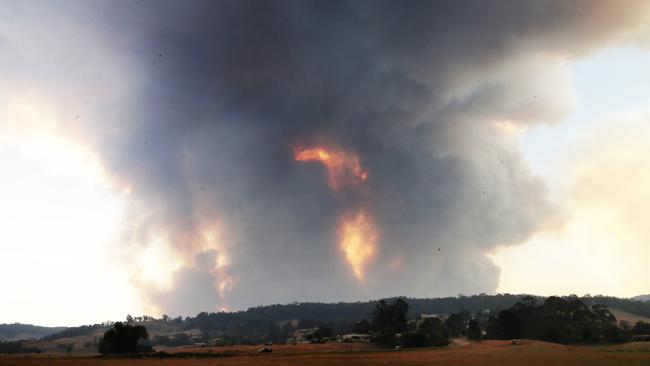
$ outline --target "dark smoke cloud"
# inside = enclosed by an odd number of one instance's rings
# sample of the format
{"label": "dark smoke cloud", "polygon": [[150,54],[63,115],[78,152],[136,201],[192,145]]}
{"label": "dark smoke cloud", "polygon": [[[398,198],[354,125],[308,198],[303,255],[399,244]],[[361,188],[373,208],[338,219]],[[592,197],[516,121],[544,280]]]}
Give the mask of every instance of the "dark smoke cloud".
{"label": "dark smoke cloud", "polygon": [[[500,271],[485,255],[499,245],[514,245],[558,220],[557,210],[548,199],[543,182],[532,175],[515,139],[504,130],[559,121],[571,107],[571,90],[564,63],[622,38],[642,21],[648,3],[641,1],[272,1],[147,2],[76,3],[84,8],[68,14],[93,31],[94,36],[123,63],[110,64],[100,73],[110,75],[118,67],[129,70],[128,90],[109,102],[96,102],[93,121],[78,127],[98,150],[110,173],[132,187],[129,224],[122,241],[132,251],[163,230],[172,244],[198,264],[215,255],[196,248],[197,236],[204,222],[218,219],[228,237],[229,272],[239,279],[223,300],[213,286],[220,276],[201,264],[179,270],[174,290],[145,292],[164,312],[185,314],[214,309],[225,303],[236,308],[265,303],[313,300],[350,300],[394,295],[429,296],[496,291]],[[357,283],[337,247],[336,226],[341,213],[362,205],[373,212],[381,235],[379,255],[368,269],[366,284]],[[358,153],[371,176],[362,189],[335,193],[328,187],[325,168],[317,164],[296,164],[289,146],[317,142],[335,144]],[[401,271],[390,270],[388,262],[402,257],[404,265]]]}

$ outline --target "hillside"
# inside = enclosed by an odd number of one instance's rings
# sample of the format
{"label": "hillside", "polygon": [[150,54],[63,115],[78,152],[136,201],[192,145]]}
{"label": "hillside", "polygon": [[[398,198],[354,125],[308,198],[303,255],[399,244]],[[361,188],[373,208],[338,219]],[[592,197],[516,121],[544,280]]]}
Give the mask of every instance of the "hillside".
{"label": "hillside", "polygon": [[12,324],[0,324],[0,341],[9,341],[27,339],[38,339],[67,329],[63,327],[49,327],[37,326],[29,324],[14,323]]}
{"label": "hillside", "polygon": [[[250,308],[244,312],[228,313],[220,313],[226,318],[231,316],[265,318],[276,322],[292,319],[313,319],[326,321],[343,320],[357,320],[365,318],[370,318],[377,302],[373,301],[348,303],[344,302],[336,303],[296,303],[283,305],[277,304]],[[448,314],[465,310],[471,312],[486,310],[496,312],[512,306],[527,294],[505,294],[489,295],[482,294],[478,295],[437,298],[405,298],[409,305],[409,315],[416,318],[419,314]],[[579,298],[587,304],[603,304],[611,308],[615,308],[627,313],[643,317],[650,318],[650,303],[629,299],[598,295]],[[534,296],[538,301],[543,301],[546,297]],[[200,320],[200,314],[193,320]]]}
{"label": "hillside", "polygon": [[634,314],[631,314],[622,310],[614,308],[610,308],[610,312],[615,316],[618,321],[624,320],[631,324],[635,324],[636,322],[641,321],[650,323],[650,318]]}
{"label": "hillside", "polygon": [[648,295],[642,295],[636,296],[632,298],[634,300],[648,302],[650,301],[650,294],[646,294]]}

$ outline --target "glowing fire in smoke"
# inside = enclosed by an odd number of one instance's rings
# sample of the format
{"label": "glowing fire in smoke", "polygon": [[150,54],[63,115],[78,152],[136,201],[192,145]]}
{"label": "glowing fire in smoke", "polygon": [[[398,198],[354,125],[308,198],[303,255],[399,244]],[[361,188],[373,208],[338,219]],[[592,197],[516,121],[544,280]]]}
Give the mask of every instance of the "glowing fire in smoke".
{"label": "glowing fire in smoke", "polygon": [[312,147],[308,148],[294,147],[294,158],[296,161],[309,162],[321,162],[328,170],[329,176],[328,183],[333,190],[337,190],[343,186],[355,186],[367,180],[369,174],[361,166],[360,160],[357,154],[338,148]]}
{"label": "glowing fire in smoke", "polygon": [[[356,278],[360,281],[364,282],[365,268],[375,255],[379,237],[372,216],[363,210],[359,210],[355,212],[348,212],[342,216],[338,232],[340,249],[351,267]],[[315,146],[310,148],[294,147],[294,160],[304,162],[321,162],[328,170],[329,175],[328,182],[330,187],[335,191],[344,186],[355,187],[365,182],[368,178],[368,172],[362,168],[359,156],[353,152],[347,151],[339,147],[329,147]]]}
{"label": "glowing fire in smoke", "polygon": [[339,235],[340,235],[340,248],[343,251],[348,262],[351,266],[358,280],[364,281],[364,270],[367,264],[374,256],[376,252],[376,246],[378,239],[378,235],[372,220],[362,209],[353,215],[347,214],[343,216],[341,223]]}
{"label": "glowing fire in smoke", "polygon": [[[129,253],[128,257],[134,259],[133,272],[131,280],[146,297],[153,296],[173,295],[173,291],[183,284],[176,281],[179,271],[186,269],[192,269],[209,273],[214,280],[213,286],[218,294],[218,298],[214,297],[215,310],[227,307],[228,296],[238,281],[238,276],[232,274],[232,259],[229,253],[229,239],[223,229],[223,225],[216,220],[206,220],[200,222],[187,233],[176,234],[164,231],[157,232],[152,238],[134,247],[134,251]],[[156,314],[160,314],[168,310],[160,307],[159,303],[151,302],[145,305],[147,310]],[[172,243],[183,243],[186,245],[172,245]]]}
{"label": "glowing fire in smoke", "polygon": [[216,252],[215,259],[211,272],[212,275],[215,279],[214,287],[218,290],[221,302],[225,301],[226,294],[230,292],[238,279],[229,273],[230,260],[227,255],[225,246],[222,244],[223,240],[221,231],[218,225],[212,225],[203,230],[200,251],[212,251]]}

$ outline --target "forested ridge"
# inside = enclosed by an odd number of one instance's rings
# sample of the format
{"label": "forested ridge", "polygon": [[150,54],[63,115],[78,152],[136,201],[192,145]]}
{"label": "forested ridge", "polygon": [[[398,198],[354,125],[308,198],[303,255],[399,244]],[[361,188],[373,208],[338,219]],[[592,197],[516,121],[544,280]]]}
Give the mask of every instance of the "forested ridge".
{"label": "forested ridge", "polygon": [[[207,332],[221,332],[228,333],[237,330],[249,334],[265,332],[289,320],[301,321],[301,325],[309,326],[318,323],[328,323],[341,330],[352,328],[354,323],[362,319],[370,319],[377,305],[379,300],[372,301],[327,303],[313,302],[268,305],[252,307],[244,311],[230,312],[202,312],[193,317],[171,317],[166,315],[159,319],[147,316],[137,317],[128,316],[127,322],[144,323],[149,327],[164,323],[172,325],[177,329],[186,329],[197,328]],[[397,297],[385,299],[391,301],[400,298],[405,299],[410,306],[409,317],[415,318],[422,314],[449,314],[461,311],[474,312],[488,310],[494,313],[509,308],[529,294],[500,294],[494,295],[480,294],[480,295],[433,298],[419,298]],[[644,317],[650,317],[650,302],[599,295],[597,296],[585,296],[578,298],[588,305],[600,304]],[[71,327],[59,333],[49,335],[48,340],[84,334],[107,324],[97,324],[92,326]],[[538,302],[543,302],[545,297],[533,296]]]}

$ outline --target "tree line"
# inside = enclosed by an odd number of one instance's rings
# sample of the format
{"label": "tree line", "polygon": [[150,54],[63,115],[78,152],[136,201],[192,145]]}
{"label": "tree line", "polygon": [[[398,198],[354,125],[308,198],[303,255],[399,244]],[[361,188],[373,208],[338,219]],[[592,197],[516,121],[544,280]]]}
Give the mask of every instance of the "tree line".
{"label": "tree line", "polygon": [[[199,313],[196,317],[174,318],[165,315],[160,320],[149,316],[127,316],[126,325],[142,325],[158,333],[162,331],[168,333],[143,341],[150,345],[184,345],[218,339],[218,345],[236,344],[283,343],[298,329],[311,328],[323,329],[318,338],[350,333],[383,334],[374,318],[378,314],[387,319],[386,314],[396,310],[387,307],[397,304],[404,311],[407,321],[406,332],[402,326],[398,327],[405,337],[404,344],[443,344],[445,339],[461,336],[467,336],[475,339],[486,338],[500,339],[526,337],[561,342],[592,342],[606,337],[609,341],[617,337],[616,330],[611,327],[611,319],[599,320],[599,307],[612,303],[618,308],[634,314],[642,314],[647,310],[650,314],[650,303],[599,296],[548,298],[507,294],[497,295],[463,296],[433,299],[392,298],[376,301],[328,304],[318,303],[298,303],[255,307],[244,311],[235,312]],[[113,324],[103,323],[94,325],[71,328],[46,338],[51,340],[90,333],[94,329]],[[446,320],[415,321],[419,314],[451,314]],[[633,334],[633,328],[638,330],[644,327],[629,324],[620,336]],[[190,337],[183,332],[198,328],[203,332],[199,337]],[[591,319],[589,326],[585,325],[586,319]],[[576,335],[576,328],[581,330],[580,336]],[[554,315],[555,308],[559,313]],[[563,325],[567,320],[569,325]]]}
{"label": "tree line", "polygon": [[539,305],[534,297],[525,297],[513,306],[488,319],[486,330],[487,337],[497,339],[512,339],[519,338],[536,339],[563,344],[574,343],[618,342],[624,341],[621,330],[617,325],[616,319],[605,304],[597,304],[589,305],[576,296],[570,296],[565,298],[552,296]]}
{"label": "tree line", "polygon": [[[526,296],[512,306],[495,314],[485,311],[471,313],[465,310],[451,314],[443,321],[437,317],[431,317],[418,321],[408,320],[409,303],[402,299],[397,299],[391,304],[383,300],[378,303],[368,329],[371,333],[373,342],[385,347],[407,347],[446,346],[453,337],[466,336],[471,340],[492,339],[532,339],[565,344],[613,343],[634,340],[650,340],[650,323],[639,321],[633,326],[620,321],[617,325],[617,319],[604,304],[588,303],[576,296],[560,297],[552,296],[539,303],[536,297]],[[633,338],[642,334],[645,338]]]}

